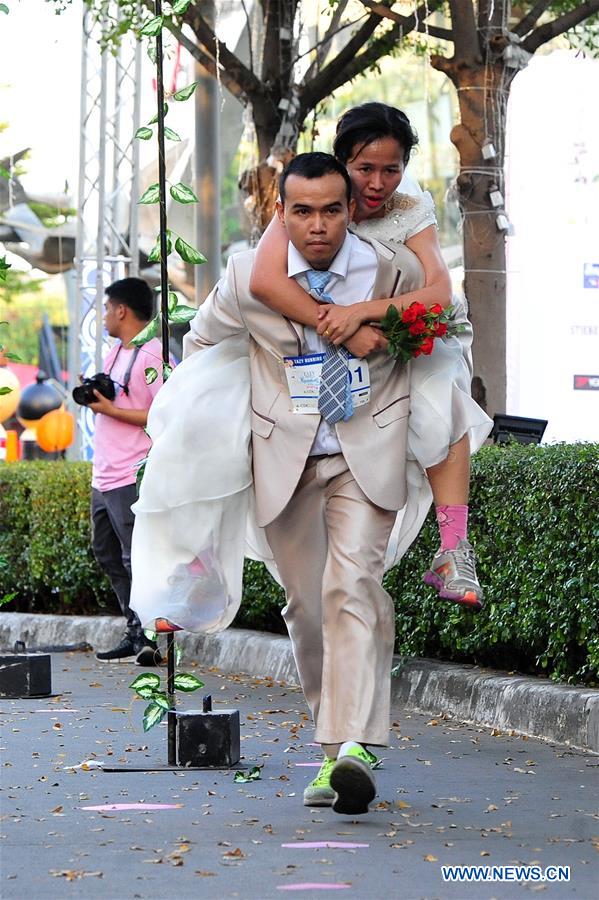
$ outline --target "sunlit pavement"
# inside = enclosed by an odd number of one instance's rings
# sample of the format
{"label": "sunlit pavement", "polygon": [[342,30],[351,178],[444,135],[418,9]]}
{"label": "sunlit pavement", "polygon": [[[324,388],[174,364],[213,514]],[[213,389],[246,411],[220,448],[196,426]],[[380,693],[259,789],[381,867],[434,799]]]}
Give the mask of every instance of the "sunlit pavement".
{"label": "sunlit pavement", "polygon": [[[318,770],[319,753],[300,690],[266,679],[221,674],[181,664],[204,680],[216,708],[240,708],[243,757],[246,775],[253,765],[263,765],[260,780],[235,784],[234,771],[102,772],[93,765],[140,766],[166,763],[166,725],[160,725],[144,735],[141,724],[145,701],[133,700],[128,685],[142,670],[132,664],[99,664],[90,653],[53,655],[53,698],[2,701],[1,858],[0,894],[1,898],[215,898],[235,897],[259,900],[293,894],[312,899],[331,889],[361,900],[428,898],[512,898],[538,892],[547,897],[597,898],[599,879],[598,757],[536,741],[393,710],[392,747],[381,752],[384,767],[377,772],[378,794],[369,814],[353,819],[301,805],[303,788]],[[549,866],[570,866],[570,882],[444,883],[441,866],[504,866],[537,865],[537,878]],[[180,708],[198,708],[202,701],[198,694],[181,695]],[[143,804],[148,808],[91,810],[84,807]]]}

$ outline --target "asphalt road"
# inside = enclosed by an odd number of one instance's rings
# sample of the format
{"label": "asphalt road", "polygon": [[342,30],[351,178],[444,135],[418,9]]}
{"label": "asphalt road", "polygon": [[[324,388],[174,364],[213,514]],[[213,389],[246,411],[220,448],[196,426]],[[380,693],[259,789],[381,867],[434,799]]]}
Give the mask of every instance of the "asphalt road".
{"label": "asphalt road", "polygon": [[[241,711],[243,765],[263,765],[260,780],[235,784],[233,772],[184,771],[108,773],[94,768],[71,768],[90,760],[118,766],[140,766],[166,763],[166,728],[163,724],[144,734],[140,725],[145,701],[133,701],[128,685],[141,670],[131,664],[98,664],[90,653],[53,655],[53,697],[1,702],[1,850],[0,898],[169,898],[267,900],[289,894],[315,899],[332,890],[355,900],[454,898],[506,900],[538,893],[544,898],[599,898],[598,757],[536,741],[394,710],[391,748],[385,750],[383,768],[377,773],[378,795],[368,815],[353,819],[302,806],[302,788],[316,774],[319,754],[300,690],[270,681],[180,666],[201,676],[212,693],[215,708],[234,707]],[[542,877],[547,866],[569,867],[569,881],[444,882],[441,866],[495,867],[495,875],[519,878],[514,866],[532,866],[531,877]],[[93,810],[84,807],[144,803],[145,808]],[[182,708],[198,708],[197,695],[183,695]]]}

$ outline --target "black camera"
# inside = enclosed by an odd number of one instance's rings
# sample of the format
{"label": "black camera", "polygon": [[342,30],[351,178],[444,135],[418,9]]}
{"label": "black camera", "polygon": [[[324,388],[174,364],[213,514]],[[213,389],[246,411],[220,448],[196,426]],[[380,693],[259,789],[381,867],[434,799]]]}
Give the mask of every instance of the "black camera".
{"label": "black camera", "polygon": [[73,399],[78,405],[87,406],[98,401],[93,390],[97,391],[109,400],[114,400],[116,395],[115,384],[108,374],[102,373],[98,373],[90,378],[84,378],[81,384],[73,389],[72,394]]}

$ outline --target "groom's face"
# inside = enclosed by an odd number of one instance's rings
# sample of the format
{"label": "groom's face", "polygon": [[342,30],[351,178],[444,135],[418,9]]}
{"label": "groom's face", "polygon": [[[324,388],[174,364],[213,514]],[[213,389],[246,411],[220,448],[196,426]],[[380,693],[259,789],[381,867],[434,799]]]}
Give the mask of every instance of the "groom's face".
{"label": "groom's face", "polygon": [[314,269],[326,269],[337,253],[345,239],[354,204],[347,201],[346,184],[342,176],[333,172],[317,178],[308,179],[296,174],[289,175],[285,183],[285,201],[284,205],[279,202],[277,206],[278,216],[285,226],[291,242]]}

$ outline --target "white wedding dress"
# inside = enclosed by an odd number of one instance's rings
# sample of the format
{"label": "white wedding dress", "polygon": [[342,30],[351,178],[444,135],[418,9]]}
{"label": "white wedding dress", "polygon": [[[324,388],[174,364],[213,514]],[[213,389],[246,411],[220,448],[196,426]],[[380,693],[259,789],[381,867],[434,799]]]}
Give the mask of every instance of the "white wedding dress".
{"label": "white wedding dress", "polygon": [[[268,543],[254,519],[251,462],[249,343],[247,334],[230,338],[181,362],[158,393],[149,412],[147,429],[153,441],[135,510],[132,555],[133,578],[131,604],[145,627],[153,630],[156,618],[164,618],[188,631],[206,633],[222,630],[232,622],[241,602],[244,556],[264,561],[275,578],[279,579]],[[470,324],[462,335],[435,341],[433,354],[410,361],[410,409],[407,465],[408,503],[399,513],[387,550],[386,569],[397,563],[415,539],[430,507],[432,495],[424,469],[446,458],[450,444],[468,432],[472,453],[482,445],[493,424],[470,396],[472,330]],[[358,234],[391,244],[401,242],[436,221],[431,194],[421,192],[418,196],[396,193],[393,207],[382,219],[368,220],[353,228]],[[456,318],[467,323],[465,305],[460,303]]]}

